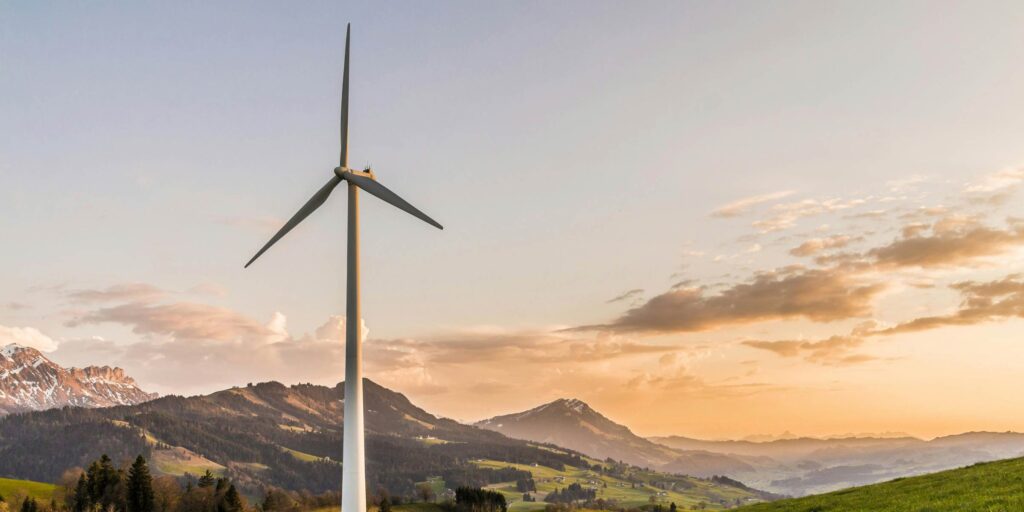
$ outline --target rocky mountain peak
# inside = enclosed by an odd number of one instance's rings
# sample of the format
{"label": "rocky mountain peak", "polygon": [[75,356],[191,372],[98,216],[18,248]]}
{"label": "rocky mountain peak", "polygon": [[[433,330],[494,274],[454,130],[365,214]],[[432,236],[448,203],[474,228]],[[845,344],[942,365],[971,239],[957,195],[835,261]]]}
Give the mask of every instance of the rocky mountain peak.
{"label": "rocky mountain peak", "polygon": [[66,406],[101,407],[136,404],[150,400],[158,396],[140,389],[132,378],[126,375],[123,369],[106,366],[91,366],[84,368],[65,368],[54,362],[34,348],[13,344],[0,348],[0,416],[11,413],[54,408]]}

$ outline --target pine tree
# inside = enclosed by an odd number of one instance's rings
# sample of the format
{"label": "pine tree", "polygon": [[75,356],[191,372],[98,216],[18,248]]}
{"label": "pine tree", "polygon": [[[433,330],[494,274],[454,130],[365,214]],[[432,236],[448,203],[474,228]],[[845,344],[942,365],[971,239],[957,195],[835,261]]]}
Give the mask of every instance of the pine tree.
{"label": "pine tree", "polygon": [[240,495],[233,484],[228,486],[228,488],[219,506],[220,512],[243,512],[244,506]]}
{"label": "pine tree", "polygon": [[72,500],[72,512],[86,512],[91,507],[91,501],[88,484],[85,473],[82,473],[79,478]]}
{"label": "pine tree", "polygon": [[102,496],[103,492],[103,485],[102,480],[103,476],[98,461],[94,461],[89,466],[86,472],[87,486],[87,500],[88,504],[97,503]]}
{"label": "pine tree", "polygon": [[38,505],[35,499],[31,497],[27,497],[22,503],[21,512],[38,512]]}
{"label": "pine tree", "polygon": [[152,485],[152,478],[145,459],[142,455],[139,455],[129,470],[127,482],[127,512],[153,512],[155,508],[154,501],[154,493]]}
{"label": "pine tree", "polygon": [[87,485],[90,505],[99,505],[101,509],[106,509],[115,504],[117,500],[118,488],[121,482],[122,473],[114,466],[109,456],[103,454],[99,460],[92,463],[87,471]]}
{"label": "pine tree", "polygon": [[216,483],[216,479],[209,469],[207,469],[204,475],[200,477],[197,484],[199,488],[212,487]]}
{"label": "pine tree", "polygon": [[677,505],[673,502],[671,502],[669,508],[669,512],[677,512]]}

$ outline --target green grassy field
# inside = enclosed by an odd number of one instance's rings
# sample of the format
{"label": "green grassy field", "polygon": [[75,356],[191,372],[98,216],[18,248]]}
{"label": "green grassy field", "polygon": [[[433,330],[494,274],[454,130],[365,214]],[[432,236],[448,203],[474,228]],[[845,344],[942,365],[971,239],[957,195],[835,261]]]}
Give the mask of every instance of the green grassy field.
{"label": "green grassy field", "polygon": [[12,498],[22,493],[42,501],[48,502],[51,498],[56,488],[53,484],[23,480],[19,480],[0,478],[0,495],[4,496],[9,502]]}
{"label": "green grassy field", "polygon": [[441,495],[445,489],[445,481],[439,477],[433,477],[424,482],[417,482],[416,485],[418,486],[424,483],[429,484],[432,488],[435,495],[439,500]]}
{"label": "green grassy field", "polygon": [[872,485],[841,490],[830,493],[740,508],[744,512],[846,512],[869,511],[902,512],[942,512],[951,511],[1006,512],[1024,510],[1024,459],[1011,459],[977,464],[963,468],[914,477],[910,477]]}
{"label": "green grassy field", "polygon": [[[718,510],[726,508],[718,503],[723,501],[729,504],[747,503],[752,494],[741,489],[717,485],[701,479],[633,469],[631,476],[647,484],[655,482],[672,482],[677,484],[675,490],[662,490],[649,485],[635,488],[626,480],[600,474],[588,469],[567,467],[562,472],[548,467],[514,464],[498,461],[482,460],[474,462],[480,467],[497,468],[511,467],[532,473],[537,489],[535,502],[525,502],[522,498],[523,494],[517,491],[514,482],[509,482],[491,485],[486,488],[505,494],[511,512],[525,512],[543,510],[546,504],[542,500],[546,494],[556,489],[578,482],[585,486],[592,485],[597,488],[597,497],[616,501],[623,507],[637,507],[650,504],[652,495],[656,502],[665,505],[675,502],[680,509],[690,509],[693,505],[705,504],[707,510]],[[589,460],[590,464],[597,464],[596,460]]]}
{"label": "green grassy field", "polygon": [[307,462],[316,462],[321,460],[321,457],[284,447],[281,448],[297,459]]}
{"label": "green grassy field", "polygon": [[215,463],[197,455],[191,454],[179,448],[168,450],[154,450],[151,456],[150,466],[159,474],[179,476],[189,473],[193,475],[201,475],[208,470],[216,476],[223,476],[225,469],[222,465]]}

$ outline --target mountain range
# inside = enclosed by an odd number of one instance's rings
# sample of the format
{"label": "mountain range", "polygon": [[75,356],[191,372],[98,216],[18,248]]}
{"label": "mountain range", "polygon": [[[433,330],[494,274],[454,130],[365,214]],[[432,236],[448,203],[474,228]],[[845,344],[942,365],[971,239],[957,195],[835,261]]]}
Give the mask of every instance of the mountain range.
{"label": "mountain range", "polygon": [[12,344],[0,348],[0,416],[13,413],[42,410],[66,406],[85,407],[104,407],[135,404],[154,399],[158,395],[142,391],[132,378],[127,376],[122,369],[105,366],[90,366],[83,368],[65,368],[55,363],[33,348]]}
{"label": "mountain range", "polygon": [[[341,477],[344,384],[331,387],[303,384],[288,386],[272,381],[193,397],[166,396],[138,404],[99,408],[67,407],[0,417],[0,476],[48,482],[57,481],[68,468],[85,465],[105,452],[115,461],[129,461],[139,453],[147,457],[155,473],[168,475],[201,474],[207,470],[230,477],[240,488],[256,493],[268,486],[319,493],[337,490]],[[523,498],[516,484],[537,474],[536,489],[550,492],[574,482],[604,486],[600,490],[631,506],[645,504],[652,494],[683,503],[744,503],[778,498],[726,478],[708,479],[648,471],[619,463],[606,464],[569,449],[511,438],[502,434],[433,415],[411,403],[405,396],[365,379],[364,392],[368,489],[412,496],[417,482],[438,482],[446,488],[461,486],[489,486],[503,490],[512,501]]]}
{"label": "mountain range", "polygon": [[909,436],[885,437],[852,437],[821,439],[791,436],[783,436],[770,441],[710,441],[678,436],[644,438],[635,434],[628,428],[605,417],[580,400],[560,399],[526,411],[494,417],[477,423],[482,428],[498,431],[512,437],[566,447],[597,458],[609,458],[668,472],[682,472],[695,475],[725,474],[754,487],[776,493],[799,496],[949,469],[980,462],[1024,455],[1024,434],[1014,433],[973,432],[925,440]]}
{"label": "mountain range", "polygon": [[[367,380],[365,386],[368,469],[371,485],[406,494],[427,477],[440,477],[451,484],[486,485],[522,478],[533,464],[554,468],[586,468],[604,459],[652,470],[648,477],[667,479],[667,475],[691,475],[702,482],[695,489],[714,488],[708,477],[723,475],[773,493],[799,496],[947,469],[990,460],[1024,455],[1024,434],[976,432],[925,440],[908,436],[814,439],[789,436],[768,441],[709,441],[680,436],[643,438],[577,399],[560,399],[520,413],[502,415],[469,425],[429,414],[402,395]],[[69,467],[82,465],[106,452],[118,460],[146,453],[158,473],[177,475],[214,470],[252,488],[269,485],[320,492],[336,488],[340,475],[343,386],[286,385],[270,382],[193,397],[169,396],[161,398],[144,391],[120,369],[107,367],[63,368],[31,348],[10,345],[0,349],[0,475],[54,482]],[[748,489],[751,498],[769,499],[773,496]]]}

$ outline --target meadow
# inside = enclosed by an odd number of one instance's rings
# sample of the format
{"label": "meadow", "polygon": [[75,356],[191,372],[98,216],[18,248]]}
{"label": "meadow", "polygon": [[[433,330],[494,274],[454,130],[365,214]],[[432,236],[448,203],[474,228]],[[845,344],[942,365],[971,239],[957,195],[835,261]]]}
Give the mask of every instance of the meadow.
{"label": "meadow", "polygon": [[968,467],[913,477],[899,479],[877,484],[846,489],[824,494],[755,505],[741,508],[743,512],[862,512],[872,511],[901,512],[942,512],[951,511],[1006,512],[1024,510],[1024,459],[1019,458],[976,464]]}
{"label": "meadow", "polygon": [[53,496],[56,486],[52,484],[23,480],[0,478],[0,495],[8,499],[22,495],[29,496],[41,501],[48,502]]}

